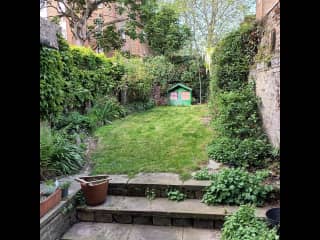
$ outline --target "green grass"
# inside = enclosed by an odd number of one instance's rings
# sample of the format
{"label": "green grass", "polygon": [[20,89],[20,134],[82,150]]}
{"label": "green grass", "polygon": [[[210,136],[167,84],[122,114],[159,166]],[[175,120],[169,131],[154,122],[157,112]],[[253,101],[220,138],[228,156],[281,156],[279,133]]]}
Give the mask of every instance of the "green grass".
{"label": "green grass", "polygon": [[94,164],[93,174],[98,174],[104,173],[113,174],[126,174],[132,176],[140,172],[170,172],[179,173],[182,179],[188,179],[192,171],[199,169],[200,165],[208,161],[208,157],[206,147],[213,137],[213,133],[209,126],[204,124],[202,118],[209,115],[207,105],[196,105],[188,107],[175,107],[171,106],[157,107],[148,111],[131,115],[123,119],[115,121],[112,125],[105,126],[98,129],[95,134],[99,139],[98,147],[92,156]]}

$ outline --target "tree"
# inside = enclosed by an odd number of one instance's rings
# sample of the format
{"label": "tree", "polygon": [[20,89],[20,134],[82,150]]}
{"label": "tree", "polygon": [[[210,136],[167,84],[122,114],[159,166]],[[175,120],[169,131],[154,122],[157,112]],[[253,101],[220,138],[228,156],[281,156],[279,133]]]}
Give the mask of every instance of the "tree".
{"label": "tree", "polygon": [[[109,26],[113,26],[116,22],[127,21],[134,23],[133,25],[137,26],[142,12],[142,19],[145,11],[145,7],[150,5],[149,0],[134,1],[136,0],[45,0],[47,4],[47,7],[56,9],[59,17],[63,17],[67,18],[70,26],[71,31],[75,39],[77,45],[84,45],[85,42],[94,37],[94,36],[98,31],[103,30]],[[92,16],[93,12],[97,10],[99,5],[103,4],[106,7],[111,7],[111,4],[114,4],[117,3],[116,7],[118,12],[122,17],[116,19],[105,23],[103,23],[102,30],[98,28],[102,27],[97,24],[93,26],[89,26],[88,21],[91,16]],[[105,33],[110,33],[111,28],[108,28]],[[150,1],[152,2],[155,0]]]}
{"label": "tree", "polygon": [[254,0],[174,0],[175,6],[180,12],[182,21],[190,27],[192,34],[193,32],[192,39],[191,49],[193,53],[204,54],[206,49],[210,49],[215,46],[218,41],[229,32],[239,25],[245,15],[249,13],[253,9],[255,2]]}
{"label": "tree", "polygon": [[181,49],[189,38],[191,34],[189,28],[185,25],[181,25],[179,22],[179,17],[178,13],[168,6],[164,6],[152,17],[149,20],[145,25],[144,28],[145,35],[149,45],[154,52],[159,55],[164,55],[168,56]]}

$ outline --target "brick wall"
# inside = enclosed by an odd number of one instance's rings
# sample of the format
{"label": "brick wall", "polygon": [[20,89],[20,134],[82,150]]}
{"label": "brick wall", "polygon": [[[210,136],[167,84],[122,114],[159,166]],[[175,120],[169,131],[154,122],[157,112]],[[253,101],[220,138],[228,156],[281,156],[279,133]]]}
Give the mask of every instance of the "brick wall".
{"label": "brick wall", "polygon": [[[249,79],[253,79],[256,84],[256,95],[261,99],[261,103],[259,107],[263,122],[263,126],[273,146],[278,147],[280,146],[280,3],[279,1],[263,19],[262,23],[264,32],[259,46],[256,63],[251,69],[249,76]],[[274,42],[273,50],[272,47]]]}
{"label": "brick wall", "polygon": [[[118,19],[125,19],[127,16],[125,14],[121,15],[121,16],[117,14],[116,7],[116,3],[112,3],[110,8],[106,7],[100,8],[93,12],[92,16],[88,21],[88,25],[92,25],[94,19],[99,17],[100,13],[103,17],[105,23],[108,22],[114,21]],[[142,42],[141,44],[139,40],[133,40],[126,36],[126,42],[125,42],[123,47],[122,48],[123,51],[127,51],[134,55],[141,56],[146,56],[150,55],[150,49],[147,44],[143,43]],[[69,44],[75,45],[76,43],[71,31],[68,21],[69,20],[65,18],[66,23],[67,40]],[[57,15],[57,11],[53,8],[48,8],[48,17],[56,16]],[[125,21],[125,20],[124,21],[115,23],[117,30],[118,30],[122,27],[124,27]],[[110,51],[112,52],[107,53],[107,56],[112,56],[114,52]],[[88,47],[90,43],[86,42],[84,45]]]}
{"label": "brick wall", "polygon": [[268,14],[268,13],[273,7],[277,2],[280,2],[280,0],[256,0],[256,18],[257,20],[261,20],[262,18]]}

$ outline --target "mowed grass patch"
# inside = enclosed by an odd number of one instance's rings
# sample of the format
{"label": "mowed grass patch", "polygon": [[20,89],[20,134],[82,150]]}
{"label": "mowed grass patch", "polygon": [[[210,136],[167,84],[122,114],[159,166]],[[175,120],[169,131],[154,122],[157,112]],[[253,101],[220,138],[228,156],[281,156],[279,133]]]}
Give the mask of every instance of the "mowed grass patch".
{"label": "mowed grass patch", "polygon": [[141,172],[168,172],[179,173],[184,178],[190,177],[190,173],[195,170],[199,169],[200,165],[208,161],[207,148],[207,144],[213,139],[213,133],[209,125],[204,123],[203,119],[209,115],[207,105],[196,105],[187,107],[179,107],[169,106],[157,107],[148,111],[131,115],[123,119],[113,122],[113,124],[99,128],[95,133],[99,140],[98,147],[92,156],[94,164],[93,174],[98,174],[104,173],[113,174],[127,174],[131,176]]}

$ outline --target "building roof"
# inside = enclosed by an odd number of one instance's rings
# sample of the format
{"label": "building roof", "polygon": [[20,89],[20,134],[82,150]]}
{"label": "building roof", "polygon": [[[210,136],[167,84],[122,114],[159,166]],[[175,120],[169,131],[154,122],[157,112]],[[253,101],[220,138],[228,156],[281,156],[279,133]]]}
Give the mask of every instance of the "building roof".
{"label": "building roof", "polygon": [[179,83],[173,86],[167,90],[169,92],[179,87],[183,88],[187,90],[192,91],[192,89],[184,85],[184,84]]}

